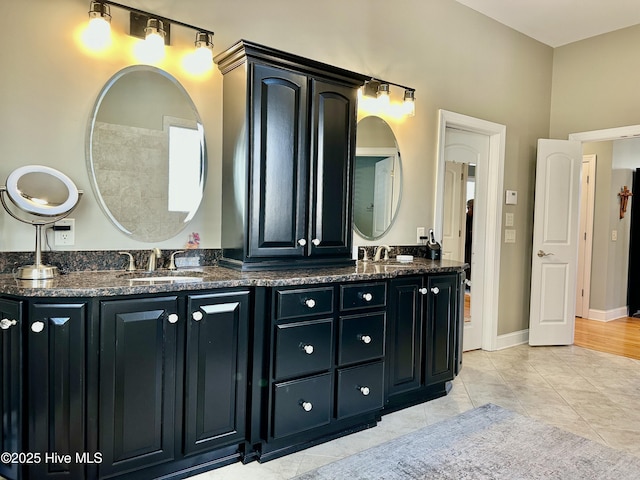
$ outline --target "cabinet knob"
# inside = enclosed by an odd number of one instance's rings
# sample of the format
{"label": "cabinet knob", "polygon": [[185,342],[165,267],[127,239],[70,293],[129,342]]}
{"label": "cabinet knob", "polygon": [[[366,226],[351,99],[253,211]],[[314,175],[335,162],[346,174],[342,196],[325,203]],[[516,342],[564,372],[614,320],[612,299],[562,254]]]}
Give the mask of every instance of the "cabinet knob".
{"label": "cabinet knob", "polygon": [[370,390],[369,387],[365,386],[360,386],[362,387],[358,387],[358,389],[363,396],[367,396],[370,394]]}
{"label": "cabinet knob", "polygon": [[372,301],[373,297],[373,296],[371,293],[367,292],[362,294],[361,295],[362,299],[367,302],[368,302]]}
{"label": "cabinet knob", "polygon": [[427,294],[428,291],[426,287],[425,289],[424,287],[418,290],[420,294],[424,295]]}
{"label": "cabinet knob", "polygon": [[301,344],[301,348],[306,354],[310,355],[314,352],[314,348],[313,345],[307,344],[303,344],[302,346]]}
{"label": "cabinet knob", "polygon": [[203,313],[200,311],[195,311],[192,313],[192,317],[195,321],[199,321],[202,320],[203,316]]}
{"label": "cabinet knob", "polygon": [[315,246],[319,246],[321,242],[318,238],[316,238],[312,240],[313,245]]}
{"label": "cabinet knob", "polygon": [[304,410],[304,411],[309,412],[312,410],[313,406],[311,402],[303,401],[300,404]]}
{"label": "cabinet knob", "polygon": [[300,239],[299,239],[297,243],[301,246],[305,246],[307,243],[306,239],[302,238]]}
{"label": "cabinet knob", "polygon": [[34,321],[31,326],[31,330],[35,333],[39,333],[43,331],[45,326],[44,322],[40,321]]}
{"label": "cabinet knob", "polygon": [[304,300],[304,304],[309,308],[313,308],[316,306],[316,302],[314,299],[310,298]]}
{"label": "cabinet knob", "polygon": [[436,287],[431,288],[431,292],[437,295],[440,291],[439,287],[436,286]]}
{"label": "cabinet knob", "polygon": [[177,314],[173,313],[168,315],[168,322],[172,324],[174,324],[179,321],[178,320],[179,318]]}
{"label": "cabinet knob", "polygon": [[6,330],[13,326],[17,324],[17,321],[14,319],[10,320],[7,318],[3,318],[0,322],[0,328],[4,330]]}
{"label": "cabinet knob", "polygon": [[371,343],[372,339],[371,336],[367,335],[360,335],[359,338],[363,343],[367,344]]}

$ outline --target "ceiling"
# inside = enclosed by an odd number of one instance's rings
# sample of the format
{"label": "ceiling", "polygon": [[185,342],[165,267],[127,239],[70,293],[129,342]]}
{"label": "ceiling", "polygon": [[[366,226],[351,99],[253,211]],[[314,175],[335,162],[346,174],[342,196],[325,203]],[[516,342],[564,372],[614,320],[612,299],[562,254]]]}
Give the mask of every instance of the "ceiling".
{"label": "ceiling", "polygon": [[640,23],[640,0],[455,0],[469,7],[551,47],[556,47]]}

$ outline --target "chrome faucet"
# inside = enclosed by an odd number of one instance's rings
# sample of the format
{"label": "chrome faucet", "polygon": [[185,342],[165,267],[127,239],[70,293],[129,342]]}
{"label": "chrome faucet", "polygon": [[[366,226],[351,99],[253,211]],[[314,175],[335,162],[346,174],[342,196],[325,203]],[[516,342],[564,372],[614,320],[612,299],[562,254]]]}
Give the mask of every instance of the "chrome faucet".
{"label": "chrome faucet", "polygon": [[380,261],[380,257],[383,249],[385,251],[384,260],[387,261],[389,260],[389,251],[393,248],[386,245],[381,245],[377,247],[376,248],[374,256],[374,262]]}
{"label": "chrome faucet", "polygon": [[154,248],[151,252],[149,258],[148,266],[147,270],[150,271],[154,271],[156,270],[157,260],[161,258],[161,250],[158,248]]}

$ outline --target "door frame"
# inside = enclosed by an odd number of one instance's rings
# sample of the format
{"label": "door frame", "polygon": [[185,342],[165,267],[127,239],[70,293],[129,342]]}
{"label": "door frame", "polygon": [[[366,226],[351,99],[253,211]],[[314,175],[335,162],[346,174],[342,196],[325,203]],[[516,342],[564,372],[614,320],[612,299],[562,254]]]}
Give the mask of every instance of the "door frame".
{"label": "door frame", "polygon": [[[498,350],[498,339],[499,288],[490,288],[491,285],[500,286],[500,257],[501,243],[503,186],[506,134],[506,126],[488,121],[449,111],[439,109],[439,134],[437,150],[437,177],[434,204],[435,231],[441,236],[443,221],[444,177],[445,166],[444,162],[445,132],[448,127],[485,135],[489,137],[489,148],[488,165],[482,167],[486,169],[487,185],[483,186],[486,190],[487,202],[487,212],[481,212],[473,211],[486,219],[486,235],[484,239],[473,238],[475,250],[485,256],[485,266],[482,279],[483,286],[481,297],[481,313],[483,321],[482,334],[482,350]],[[482,188],[477,184],[475,188]]]}
{"label": "door frame", "polygon": [[[610,141],[622,139],[630,137],[636,137],[640,136],[640,124],[631,125],[598,130],[585,131],[581,132],[571,133],[567,136],[569,140],[576,140],[583,143],[603,141]],[[591,318],[590,311],[590,305],[587,311],[588,318]]]}

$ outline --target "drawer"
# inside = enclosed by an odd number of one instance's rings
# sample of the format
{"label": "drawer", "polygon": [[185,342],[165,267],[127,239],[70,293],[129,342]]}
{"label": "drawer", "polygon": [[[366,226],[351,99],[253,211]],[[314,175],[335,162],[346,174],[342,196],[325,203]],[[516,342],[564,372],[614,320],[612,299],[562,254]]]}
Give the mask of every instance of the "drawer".
{"label": "drawer", "polygon": [[333,322],[332,318],[276,325],[275,330],[274,375],[276,379],[288,378],[327,370],[332,367],[333,349]]}
{"label": "drawer", "polygon": [[333,385],[331,372],[315,376],[309,378],[276,384],[274,390],[273,422],[272,433],[274,438],[282,437],[300,432],[325,425],[330,422],[332,413],[331,409]]}
{"label": "drawer", "polygon": [[376,359],[384,355],[384,345],[386,318],[386,314],[382,312],[349,316],[341,316],[339,320],[339,332],[338,363],[342,365]]}
{"label": "drawer", "polygon": [[376,307],[384,307],[386,304],[386,282],[378,282],[376,283],[365,283],[341,285],[340,290],[340,307],[343,311],[363,308]]}
{"label": "drawer", "polygon": [[333,311],[333,287],[320,287],[316,288],[309,288],[290,290],[276,290],[276,319],[278,320],[299,317],[331,314]]}
{"label": "drawer", "polygon": [[383,386],[384,382],[384,362],[381,361],[370,364],[363,365],[355,367],[345,368],[338,370],[338,393],[337,418],[341,418],[359,414],[382,408],[384,396]]}

